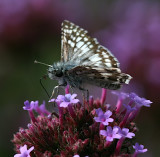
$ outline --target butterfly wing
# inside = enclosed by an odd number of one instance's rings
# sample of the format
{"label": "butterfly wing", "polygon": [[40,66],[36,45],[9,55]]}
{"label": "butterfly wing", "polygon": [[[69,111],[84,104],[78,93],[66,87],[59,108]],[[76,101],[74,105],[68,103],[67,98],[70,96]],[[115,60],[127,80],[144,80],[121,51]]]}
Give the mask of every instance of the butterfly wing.
{"label": "butterfly wing", "polygon": [[122,74],[118,68],[110,68],[106,69],[100,68],[94,68],[91,66],[78,66],[68,71],[69,76],[73,76],[72,77],[77,79],[80,78],[85,82],[96,85],[103,88],[111,89],[115,90],[120,88],[121,86],[121,84],[126,83],[127,85],[132,77],[130,75],[123,73]]}
{"label": "butterfly wing", "polygon": [[109,50],[102,46],[98,43],[97,39],[93,38],[90,37],[87,33],[87,31],[74,24],[70,22],[65,20],[62,24],[62,38],[61,49],[62,47],[61,54],[61,60],[64,62],[70,61],[71,62],[75,62],[79,65],[89,65],[96,66],[104,68],[110,68],[112,67],[117,68],[119,67],[119,63],[118,61]]}
{"label": "butterfly wing", "polygon": [[118,61],[109,50],[98,43],[97,39],[93,38],[90,37],[87,33],[87,31],[72,23],[68,21],[64,21],[62,24],[62,43],[61,60],[64,62],[68,62],[68,63],[76,65],[77,66],[73,68],[68,71],[68,76],[72,77],[72,80],[81,78],[80,79],[79,81],[84,82],[88,82],[92,84],[94,84],[103,88],[113,89],[117,89],[120,88],[121,84],[124,83],[128,84],[131,78],[131,76],[127,74],[121,73],[121,71],[119,67],[119,63]]}

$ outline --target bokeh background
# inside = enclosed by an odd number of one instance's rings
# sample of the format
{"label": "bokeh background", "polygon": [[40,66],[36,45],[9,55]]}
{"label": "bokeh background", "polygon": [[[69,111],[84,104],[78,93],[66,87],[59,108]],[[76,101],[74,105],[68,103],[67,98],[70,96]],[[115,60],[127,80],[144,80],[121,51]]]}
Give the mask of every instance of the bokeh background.
{"label": "bokeh background", "polygon": [[[13,146],[10,141],[13,137],[13,133],[17,132],[20,126],[25,128],[29,120],[27,113],[21,109],[25,100],[49,100],[39,82],[40,77],[46,74],[46,67],[33,63],[35,59],[50,64],[60,59],[60,42],[61,24],[63,20],[67,19],[88,30],[90,35],[97,38],[101,44],[110,49],[120,62],[122,71],[130,74],[133,78],[129,86],[122,88],[130,92],[135,92],[141,96],[151,100],[153,103],[150,108],[143,108],[136,121],[140,131],[137,134],[137,141],[145,146],[150,151],[140,156],[151,157],[155,157],[160,155],[160,137],[159,133],[160,125],[160,1],[152,0],[123,0],[119,1],[113,0],[61,0],[0,0],[0,103],[0,156],[5,157],[14,156]],[[48,79],[43,81],[46,88],[50,94],[56,83]]]}

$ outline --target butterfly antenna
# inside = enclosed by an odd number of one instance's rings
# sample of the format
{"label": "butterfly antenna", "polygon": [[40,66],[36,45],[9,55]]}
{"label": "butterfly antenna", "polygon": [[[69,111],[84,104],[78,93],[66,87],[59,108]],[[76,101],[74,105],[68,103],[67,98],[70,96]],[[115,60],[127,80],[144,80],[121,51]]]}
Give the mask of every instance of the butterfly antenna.
{"label": "butterfly antenna", "polygon": [[40,62],[36,60],[35,59],[34,63],[39,64],[45,65],[46,66],[51,67],[53,66],[42,62]]}
{"label": "butterfly antenna", "polygon": [[40,78],[40,83],[42,87],[46,93],[49,98],[50,98],[50,95],[48,93],[46,89],[42,83],[42,79],[46,79],[47,76],[45,74],[44,76]]}

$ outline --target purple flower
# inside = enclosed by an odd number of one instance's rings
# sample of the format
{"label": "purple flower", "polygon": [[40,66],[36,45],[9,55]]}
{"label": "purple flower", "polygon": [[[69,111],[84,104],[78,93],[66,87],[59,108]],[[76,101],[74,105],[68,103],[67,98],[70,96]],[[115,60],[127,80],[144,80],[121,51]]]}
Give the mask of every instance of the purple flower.
{"label": "purple flower", "polygon": [[122,130],[119,126],[119,134],[123,137],[132,139],[130,138],[132,138],[136,135],[135,134],[131,132],[130,133],[128,128],[123,128]]}
{"label": "purple flower", "polygon": [[49,115],[51,113],[46,109],[45,105],[45,101],[43,101],[43,102],[39,107],[39,102],[37,101],[35,101],[34,109],[37,113],[41,114],[45,114]]}
{"label": "purple flower", "polygon": [[114,140],[115,139],[120,139],[121,137],[121,136],[118,132],[119,129],[117,127],[113,127],[113,131],[110,125],[109,127],[108,125],[107,130],[108,131],[104,130],[100,130],[100,134],[104,136],[106,136],[106,141],[110,141],[110,142]]}
{"label": "purple flower", "polygon": [[15,156],[13,157],[32,157],[29,155],[30,153],[34,148],[34,146],[33,146],[29,149],[27,151],[27,145],[23,145],[25,146],[20,147],[20,154],[13,155]]}
{"label": "purple flower", "polygon": [[134,147],[133,145],[134,150],[135,148],[135,153],[143,153],[148,151],[146,148],[145,150],[143,145],[139,145],[137,142]]}
{"label": "purple flower", "polygon": [[103,112],[101,108],[97,108],[99,109],[96,109],[96,114],[97,112],[98,117],[96,117],[93,119],[97,122],[100,122],[104,125],[109,125],[109,122],[113,122],[114,121],[112,117],[111,119],[110,117],[112,114],[113,113],[109,110],[104,113]]}
{"label": "purple flower", "polygon": [[138,105],[137,107],[142,107],[143,106],[150,107],[150,104],[153,103],[149,100],[144,99],[146,98],[141,98],[137,95],[134,93],[130,93],[129,95],[130,99]]}
{"label": "purple flower", "polygon": [[38,100],[34,102],[34,109],[37,113],[38,112],[37,109],[38,111],[39,105],[39,101]]}
{"label": "purple flower", "polygon": [[132,108],[130,105],[127,105],[123,104],[123,105],[126,109],[125,115],[123,119],[120,124],[121,129],[127,122],[129,116],[132,111],[135,110],[135,107]]}
{"label": "purple flower", "polygon": [[47,102],[55,102],[56,99],[52,98],[54,99],[51,99]]}
{"label": "purple flower", "polygon": [[32,122],[36,122],[37,121],[34,115],[33,110],[35,107],[36,104],[37,106],[38,101],[33,102],[35,101],[31,101],[30,104],[28,100],[27,99],[24,103],[25,107],[24,105],[23,109],[28,111],[29,114],[32,121]]}
{"label": "purple flower", "polygon": [[22,108],[25,110],[30,110],[34,109],[35,102],[33,101],[30,102],[30,104],[28,100],[27,99],[24,103],[25,106]]}
{"label": "purple flower", "polygon": [[119,113],[122,106],[122,103],[125,98],[129,97],[129,94],[127,93],[115,91],[112,91],[112,94],[114,94],[118,96],[118,98],[116,106],[116,113]]}
{"label": "purple flower", "polygon": [[65,94],[65,96],[63,95],[58,95],[57,99],[52,99],[48,102],[52,102],[57,101],[55,102],[60,103],[60,107],[64,107],[64,108],[68,107],[69,104],[75,104],[79,102],[79,100],[74,98],[78,95],[76,94],[71,94],[73,95],[69,94]]}
{"label": "purple flower", "polygon": [[39,108],[42,113],[44,113],[48,114],[50,113],[46,110],[45,103],[44,101],[43,104],[40,105]]}
{"label": "purple flower", "polygon": [[121,99],[123,100],[128,97],[129,97],[129,94],[124,92],[114,91],[112,91],[112,94],[114,94],[118,96],[120,100]]}
{"label": "purple flower", "polygon": [[131,132],[130,133],[128,128],[125,128],[121,129],[121,128],[117,126],[118,130],[118,132],[121,137],[117,143],[116,148],[116,153],[115,153],[117,157],[120,153],[120,151],[123,143],[126,137],[127,138],[132,139],[133,136],[135,136],[135,134]]}
{"label": "purple flower", "polygon": [[135,110],[136,110],[135,107],[131,107],[128,103],[128,105],[124,104],[123,105],[126,109],[127,112],[130,113]]}

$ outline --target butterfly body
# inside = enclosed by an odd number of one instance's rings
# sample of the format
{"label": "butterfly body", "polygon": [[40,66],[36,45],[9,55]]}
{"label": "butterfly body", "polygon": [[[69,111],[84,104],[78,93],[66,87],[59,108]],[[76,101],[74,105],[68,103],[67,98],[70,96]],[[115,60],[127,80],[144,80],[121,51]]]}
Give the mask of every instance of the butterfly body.
{"label": "butterfly body", "polygon": [[65,20],[62,24],[62,40],[61,61],[56,63],[49,67],[48,72],[49,78],[54,80],[58,80],[60,86],[66,86],[68,83],[71,87],[75,87],[81,89],[85,89],[84,84],[92,84],[104,88],[111,89],[115,90],[120,88],[125,82],[127,85],[132,77],[129,75],[121,72],[118,61],[108,49],[99,44],[97,40],[88,36],[87,31],[74,24],[70,22]]}
{"label": "butterfly body", "polygon": [[62,62],[56,62],[58,63],[54,63],[48,70],[48,74],[49,78],[53,80],[57,80],[59,83],[59,85],[64,86],[68,85],[66,84],[71,84],[69,80],[70,80],[69,78],[68,71],[73,68],[77,66],[73,64],[70,64]]}

